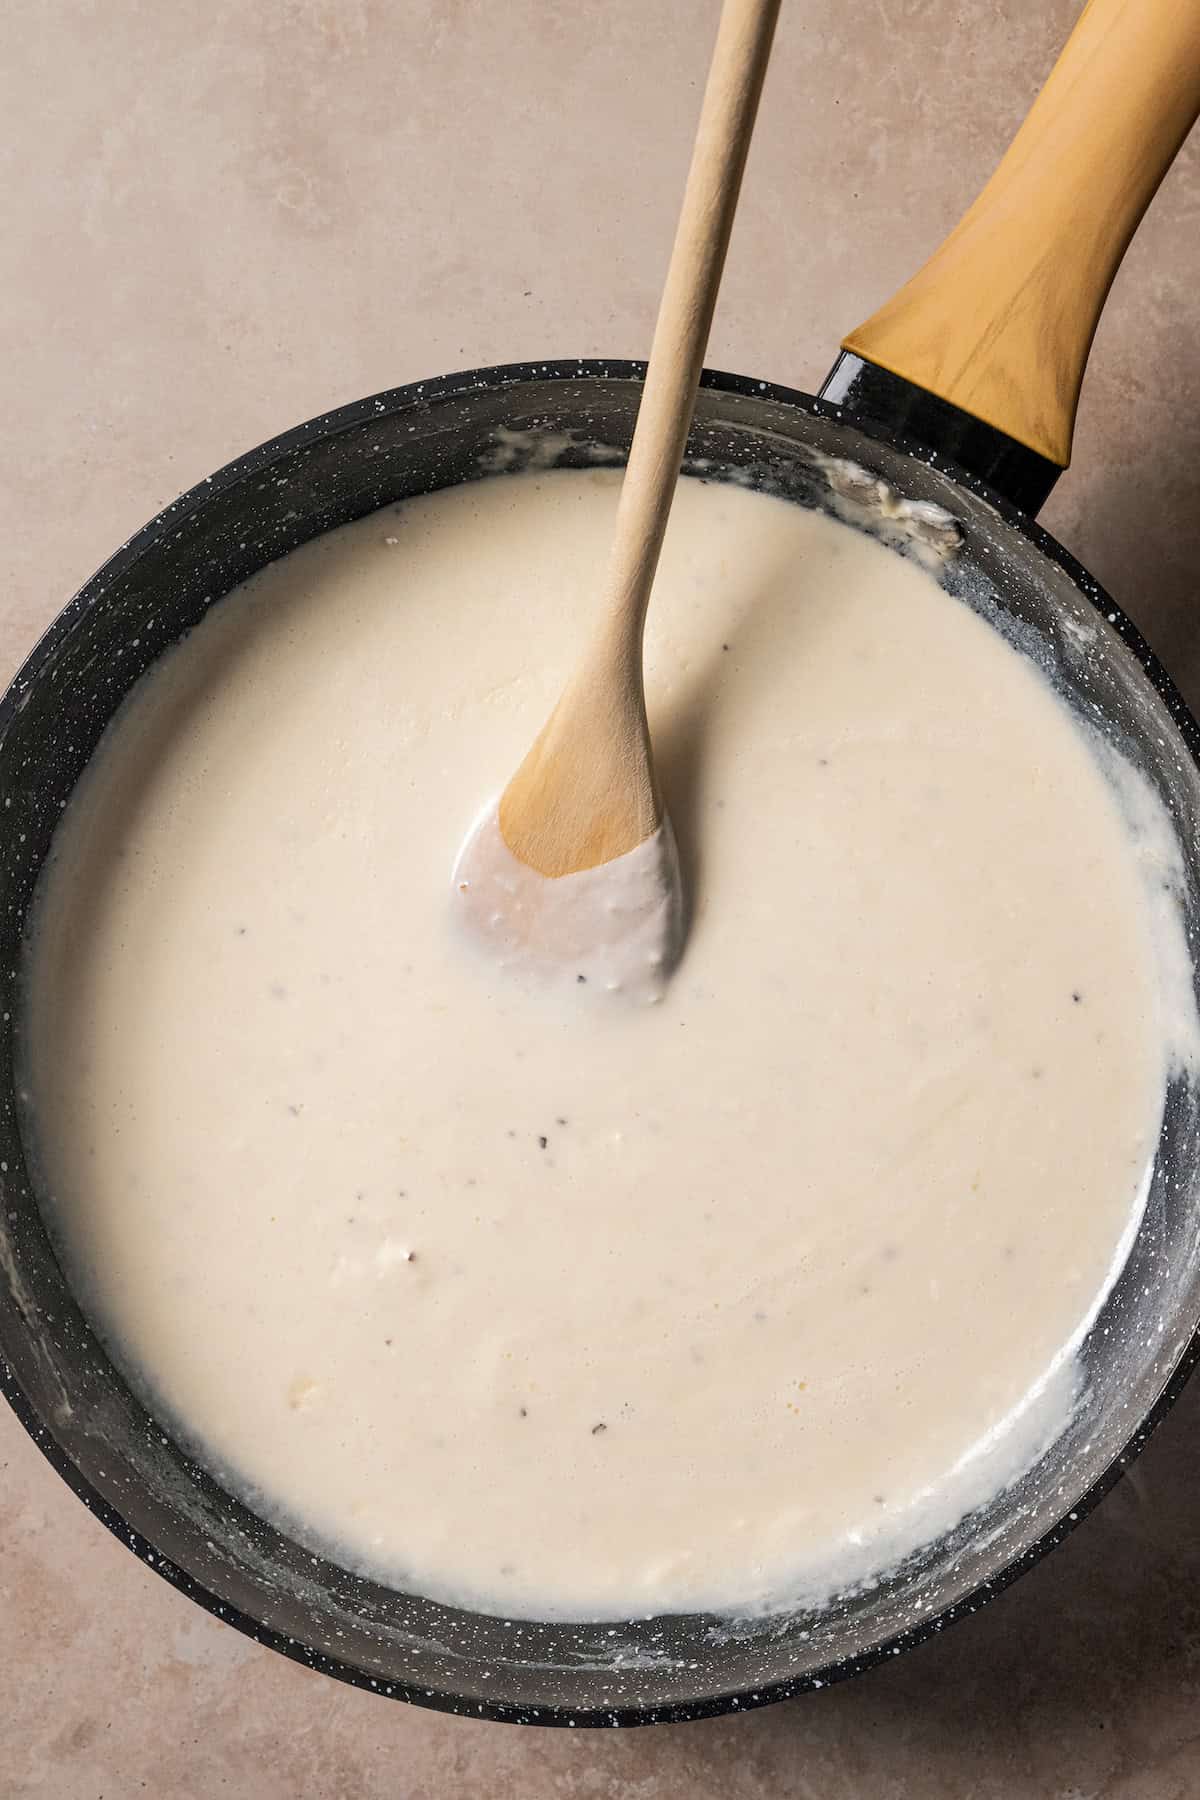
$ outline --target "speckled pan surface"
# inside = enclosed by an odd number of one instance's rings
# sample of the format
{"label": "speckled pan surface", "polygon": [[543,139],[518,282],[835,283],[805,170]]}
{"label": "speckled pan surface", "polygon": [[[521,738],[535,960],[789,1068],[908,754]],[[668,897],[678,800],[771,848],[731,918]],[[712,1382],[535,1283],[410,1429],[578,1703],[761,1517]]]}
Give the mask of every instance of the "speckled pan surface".
{"label": "speckled pan surface", "polygon": [[[1200,1295],[1196,1194],[1197,1097],[1182,1087],[1171,1092],[1149,1208],[1133,1255],[1084,1348],[1091,1401],[1061,1441],[1021,1484],[873,1589],[819,1613],[743,1622],[696,1616],[591,1626],[514,1624],[457,1611],[365,1582],[314,1556],[239,1506],[180,1452],[121,1383],[65,1290],[41,1229],[16,1120],[11,1038],[25,909],[59,811],[105,724],[129,685],[215,598],[294,545],[379,505],[466,479],[501,478],[549,438],[561,463],[606,461],[627,446],[638,393],[636,365],[567,362],[444,377],[346,407],[260,448],[183,497],[121,549],[70,605],[25,664],[0,708],[4,1094],[0,1098],[0,1268],[7,1292],[0,1316],[5,1389],[42,1448],[89,1505],[152,1566],[220,1616],[309,1664],[380,1692],[475,1715],[561,1725],[639,1723],[749,1707],[839,1679],[917,1642],[983,1602],[1062,1537],[1127,1464],[1191,1368]],[[806,505],[857,509],[871,496],[840,459],[866,466],[903,500],[948,505],[963,533],[945,581],[1021,641],[1066,695],[1152,778],[1172,809],[1189,856],[1189,929],[1200,915],[1198,735],[1187,712],[1133,630],[1077,565],[1037,528],[873,428],[869,439],[831,407],[759,382],[715,375],[706,379],[689,450],[689,466],[710,478],[748,481]],[[903,510],[887,529],[899,543],[910,533]]]}

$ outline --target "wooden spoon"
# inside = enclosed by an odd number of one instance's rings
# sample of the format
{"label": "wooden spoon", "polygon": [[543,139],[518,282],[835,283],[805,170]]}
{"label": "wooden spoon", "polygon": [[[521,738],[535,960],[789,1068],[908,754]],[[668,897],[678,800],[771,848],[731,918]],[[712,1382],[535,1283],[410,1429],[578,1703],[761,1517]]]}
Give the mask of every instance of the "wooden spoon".
{"label": "wooden spoon", "polygon": [[[602,927],[608,988],[629,986],[620,973],[620,919],[627,919],[639,966],[654,987],[660,985],[681,951],[683,910],[677,859],[654,767],[644,697],[642,647],[648,602],[683,454],[780,0],[725,0],[618,511],[598,628],[549,720],[499,800],[476,825],[461,854],[453,878],[472,920],[494,942],[585,979],[590,932]],[[628,860],[640,851],[638,862],[621,869],[621,900],[606,899],[597,877],[564,893],[540,892],[536,881],[560,883]]]}

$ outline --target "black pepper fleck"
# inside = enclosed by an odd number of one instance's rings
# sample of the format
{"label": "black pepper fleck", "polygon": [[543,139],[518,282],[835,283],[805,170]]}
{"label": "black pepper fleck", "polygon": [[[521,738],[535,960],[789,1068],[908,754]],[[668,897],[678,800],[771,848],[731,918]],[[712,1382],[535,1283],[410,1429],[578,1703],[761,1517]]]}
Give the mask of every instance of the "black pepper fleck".
{"label": "black pepper fleck", "polygon": [[607,1429],[606,1423],[602,1421],[595,1424],[591,1429],[591,1435],[596,1435],[604,1433]]}
{"label": "black pepper fleck", "polygon": [[577,983],[582,984],[586,983],[587,979],[586,975],[581,972],[577,974]]}
{"label": "black pepper fleck", "polygon": [[548,1138],[544,1135],[539,1135],[538,1139],[539,1147],[544,1150],[548,1147]]}
{"label": "black pepper fleck", "polygon": [[1082,993],[1077,990],[1073,990],[1071,996],[1072,1000],[1076,1005],[1082,1002]]}

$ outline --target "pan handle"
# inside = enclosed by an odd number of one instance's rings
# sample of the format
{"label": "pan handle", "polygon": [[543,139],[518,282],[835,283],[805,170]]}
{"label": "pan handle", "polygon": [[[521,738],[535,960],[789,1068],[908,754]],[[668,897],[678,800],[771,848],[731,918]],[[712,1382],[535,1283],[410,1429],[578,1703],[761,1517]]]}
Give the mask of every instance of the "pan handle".
{"label": "pan handle", "polygon": [[1052,73],[993,176],[957,227],[919,272],[878,311],[843,340],[841,392],[833,392],[835,371],[822,391],[853,406],[854,379],[886,371],[873,385],[876,397],[888,375],[936,400],[924,413],[936,423],[926,437],[942,437],[945,419],[937,401],[1022,447],[1026,466],[1046,465],[1045,493],[1069,460],[1080,385],[1097,322],[1121,258],[1151,198],[1200,111],[1200,0],[1089,0]]}

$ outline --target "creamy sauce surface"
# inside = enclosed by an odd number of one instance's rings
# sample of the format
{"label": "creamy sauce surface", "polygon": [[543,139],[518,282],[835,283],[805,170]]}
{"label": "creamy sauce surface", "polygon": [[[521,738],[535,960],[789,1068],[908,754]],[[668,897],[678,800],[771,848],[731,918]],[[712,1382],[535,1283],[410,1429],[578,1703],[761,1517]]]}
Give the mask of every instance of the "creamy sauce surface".
{"label": "creamy sauce surface", "polygon": [[1073,1397],[1071,1351],[1129,1242],[1160,1122],[1168,1051],[1150,905],[1112,787],[1040,673],[915,565],[828,518],[730,487],[682,481],[651,611],[647,664],[653,728],[692,903],[687,951],[658,1006],[622,1006],[596,980],[549,992],[470,946],[455,916],[449,876],[469,821],[522,758],[583,641],[612,530],[618,477],[596,471],[494,478],[383,512],[303,548],[225,602],[134,691],[66,812],[44,892],[27,997],[30,1083],[48,1210],[72,1279],[124,1367],[225,1480],[349,1563],[434,1595],[514,1615],[608,1618],[699,1606],[746,1611],[867,1577],[1013,1478],[1063,1422]]}

